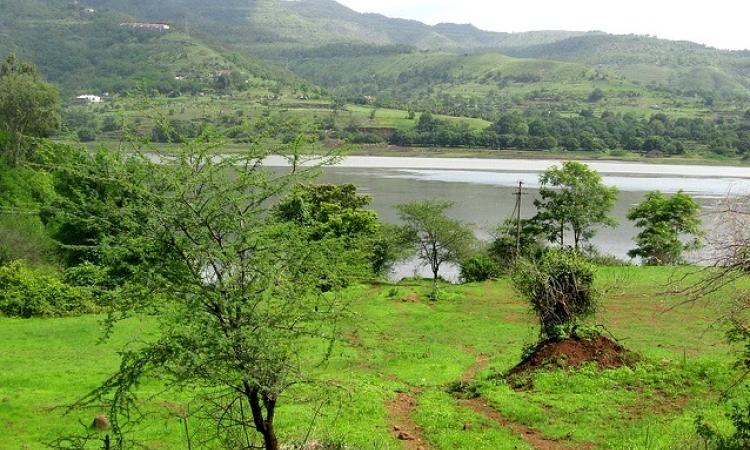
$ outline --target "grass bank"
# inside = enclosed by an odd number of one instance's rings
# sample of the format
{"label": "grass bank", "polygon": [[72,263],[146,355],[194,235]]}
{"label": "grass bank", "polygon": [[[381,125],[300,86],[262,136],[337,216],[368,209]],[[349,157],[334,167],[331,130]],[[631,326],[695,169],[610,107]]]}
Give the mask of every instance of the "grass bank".
{"label": "grass bank", "polygon": [[[537,331],[531,317],[506,280],[446,288],[439,302],[427,301],[428,283],[414,282],[353,287],[348,293],[355,316],[346,324],[345,341],[338,345],[328,366],[319,369],[329,388],[323,398],[301,391],[294,393],[307,401],[285,402],[278,415],[280,434],[285,442],[300,442],[309,432],[312,440],[362,449],[430,448],[437,449],[592,448],[675,448],[691,439],[697,414],[721,421],[725,409],[716,400],[733,382],[732,357],[715,322],[722,313],[721,303],[705,303],[672,309],[678,299],[663,294],[673,274],[668,268],[600,268],[597,281],[607,294],[597,323],[642,357],[635,366],[601,371],[592,367],[536,373],[522,388],[506,382],[502,374],[519,362],[524,346],[535,341]],[[91,410],[67,414],[60,408],[87,393],[118,366],[117,350],[147,338],[155,326],[148,317],[126,321],[108,343],[100,344],[99,316],[52,320],[0,320],[0,449],[35,449],[59,435],[79,429],[101,411]],[[184,407],[177,398],[160,396],[157,380],[140,387],[155,415],[141,435],[152,448],[185,448],[180,412]],[[314,427],[308,427],[316,409],[321,409]]]}

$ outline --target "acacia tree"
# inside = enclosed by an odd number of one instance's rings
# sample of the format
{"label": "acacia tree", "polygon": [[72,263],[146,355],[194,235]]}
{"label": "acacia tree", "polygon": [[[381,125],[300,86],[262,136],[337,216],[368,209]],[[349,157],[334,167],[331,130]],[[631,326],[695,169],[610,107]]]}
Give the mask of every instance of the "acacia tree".
{"label": "acacia tree", "polygon": [[447,262],[459,263],[464,255],[470,253],[475,243],[475,238],[468,226],[460,221],[448,217],[445,212],[454,205],[450,202],[426,201],[419,201],[399,205],[398,209],[400,213],[401,220],[405,222],[404,231],[416,248],[419,259],[425,264],[429,266],[433,275],[433,282],[437,283],[441,266]]}
{"label": "acacia tree", "polygon": [[61,120],[59,91],[54,86],[44,81],[35,66],[27,63],[19,63],[12,53],[0,67],[0,130],[8,133],[10,140],[5,156],[10,166],[15,166],[22,161],[29,149],[28,138],[38,138],[47,137],[60,127]]}
{"label": "acacia tree", "polygon": [[579,251],[582,243],[591,239],[596,233],[596,228],[600,226],[614,227],[618,221],[609,215],[614,206],[617,196],[617,189],[604,185],[601,175],[584,164],[570,161],[563,163],[562,167],[551,167],[540,176],[540,198],[534,202],[538,212],[534,220],[545,227],[549,241],[564,246],[566,233],[572,233],[574,250]]}
{"label": "acacia tree", "polygon": [[[274,220],[268,210],[274,199],[306,176],[306,171],[294,170],[289,174],[277,175],[263,168],[262,162],[268,155],[262,149],[243,154],[216,158],[216,148],[193,140],[177,153],[160,157],[134,156],[110,159],[112,166],[98,175],[83,171],[82,176],[104,176],[132,194],[119,203],[96,200],[100,207],[118,208],[121,220],[134,222],[100,244],[103,263],[121,266],[123,254],[132,263],[130,276],[110,295],[115,300],[111,324],[136,312],[150,312],[158,318],[159,334],[139,348],[123,350],[120,369],[78,405],[109,404],[115,449],[134,446],[128,432],[143,421],[135,386],[148,379],[161,381],[167,390],[190,402],[190,410],[202,420],[192,422],[207,446],[242,449],[254,448],[279,449],[279,442],[274,423],[278,405],[293,385],[316,383],[310,371],[330,353],[320,342],[334,343],[338,319],[345,312],[337,292],[361,265],[351,261],[355,256],[337,239],[311,239],[312,229],[293,223]],[[121,166],[123,158],[140,169],[133,171]],[[133,248],[150,257],[132,258]]]}
{"label": "acacia tree", "polygon": [[700,206],[690,195],[680,192],[669,198],[659,191],[648,193],[642,203],[630,209],[627,216],[628,220],[634,221],[636,226],[642,230],[636,238],[637,247],[628,253],[630,257],[641,257],[647,265],[663,265],[678,264],[682,262],[682,256],[685,251],[696,249],[700,247],[701,221],[699,217]]}

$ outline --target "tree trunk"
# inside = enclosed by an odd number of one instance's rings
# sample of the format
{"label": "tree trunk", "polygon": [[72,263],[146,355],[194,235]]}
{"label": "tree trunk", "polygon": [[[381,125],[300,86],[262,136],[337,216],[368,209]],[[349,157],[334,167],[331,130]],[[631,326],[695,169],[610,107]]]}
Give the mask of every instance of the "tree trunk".
{"label": "tree trunk", "polygon": [[268,450],[279,450],[279,444],[278,439],[275,433],[275,430],[272,423],[268,423],[266,428],[263,434],[265,449]]}
{"label": "tree trunk", "polygon": [[560,246],[563,247],[564,247],[564,239],[565,241],[564,232],[565,232],[564,223],[561,222],[560,227]]}
{"label": "tree trunk", "polygon": [[22,136],[18,133],[13,133],[13,142],[11,143],[7,160],[10,167],[17,167],[20,162],[21,158],[22,150]]}
{"label": "tree trunk", "polygon": [[[245,393],[251,408],[255,428],[263,437],[265,450],[279,450],[279,444],[278,439],[275,433],[275,429],[273,424],[275,412],[276,400],[264,396],[262,404],[261,403],[260,394],[257,388],[252,388],[248,382],[244,380],[243,384]],[[265,418],[263,412],[263,406],[266,410]]]}

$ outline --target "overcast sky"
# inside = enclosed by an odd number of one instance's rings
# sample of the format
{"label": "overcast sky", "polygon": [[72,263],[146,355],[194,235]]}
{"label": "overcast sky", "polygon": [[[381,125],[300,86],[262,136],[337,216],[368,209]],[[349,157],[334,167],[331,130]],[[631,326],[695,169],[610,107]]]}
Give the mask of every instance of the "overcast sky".
{"label": "overcast sky", "polygon": [[614,1],[590,0],[343,0],[337,1],[361,12],[377,12],[388,16],[414,19],[431,24],[442,22],[471,23],[485,30],[514,32],[536,30],[569,30],[582,31],[597,30],[620,34],[649,34],[668,39],[689,40],[724,49],[750,49],[750,0],[620,0]]}

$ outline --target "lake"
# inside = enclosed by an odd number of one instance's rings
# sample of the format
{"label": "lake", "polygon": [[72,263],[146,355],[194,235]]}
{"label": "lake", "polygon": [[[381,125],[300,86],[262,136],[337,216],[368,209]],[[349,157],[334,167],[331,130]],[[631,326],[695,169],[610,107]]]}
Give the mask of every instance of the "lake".
{"label": "lake", "polygon": [[[360,192],[372,196],[374,208],[385,221],[398,223],[395,205],[409,201],[423,199],[436,199],[452,201],[456,205],[450,212],[451,216],[471,223],[480,238],[489,239],[497,224],[510,217],[515,206],[515,193],[519,181],[524,182],[523,213],[525,218],[534,215],[533,201],[538,194],[538,177],[541,172],[561,162],[553,160],[511,160],[426,158],[348,157],[335,167],[326,168],[320,181],[327,183],[351,183],[359,187]],[[656,189],[669,194],[682,190],[694,196],[704,207],[704,221],[709,231],[713,220],[711,212],[718,201],[729,195],[750,194],[750,168],[737,167],[645,164],[595,161],[586,163],[601,173],[606,184],[616,187],[621,191],[613,214],[620,222],[619,227],[601,229],[592,242],[603,252],[626,260],[637,231],[625,218],[628,209],[642,200],[645,193]],[[412,261],[397,267],[396,278],[413,275],[416,264]],[[448,268],[445,273],[446,278],[456,278],[456,268]],[[283,161],[275,159],[268,162],[269,165],[282,165]],[[426,270],[419,270],[420,275],[427,275]]]}

